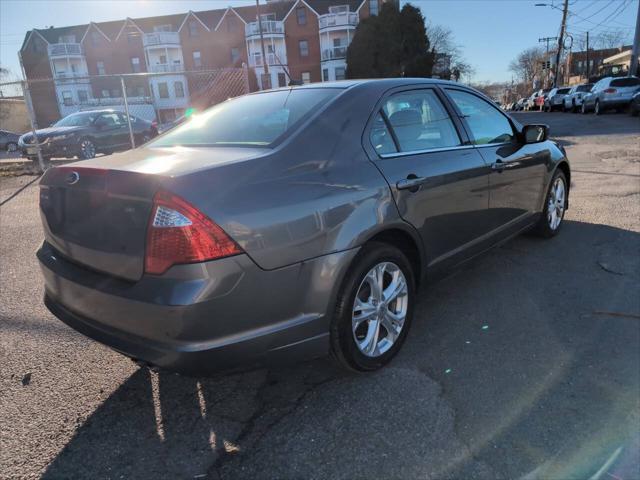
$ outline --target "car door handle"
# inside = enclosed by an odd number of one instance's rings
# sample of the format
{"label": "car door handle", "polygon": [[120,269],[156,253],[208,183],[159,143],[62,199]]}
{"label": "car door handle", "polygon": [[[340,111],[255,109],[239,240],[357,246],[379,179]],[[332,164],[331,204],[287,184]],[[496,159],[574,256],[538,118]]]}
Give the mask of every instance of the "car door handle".
{"label": "car door handle", "polygon": [[497,171],[501,171],[505,169],[513,168],[519,164],[519,162],[503,162],[503,161],[499,159],[494,163],[492,164],[491,169]]}
{"label": "car door handle", "polygon": [[427,177],[419,177],[413,174],[409,174],[406,179],[403,179],[396,182],[396,188],[399,190],[409,190],[414,192],[418,190],[421,186],[421,185],[427,181]]}

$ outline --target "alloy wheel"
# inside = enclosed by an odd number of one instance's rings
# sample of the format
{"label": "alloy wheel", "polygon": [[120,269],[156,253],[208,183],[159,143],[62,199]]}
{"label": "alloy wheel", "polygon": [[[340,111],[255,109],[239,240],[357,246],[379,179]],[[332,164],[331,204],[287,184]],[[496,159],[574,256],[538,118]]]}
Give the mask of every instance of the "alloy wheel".
{"label": "alloy wheel", "polygon": [[400,335],[404,326],[408,308],[408,288],[407,281],[402,271],[394,262],[381,262],[374,266],[363,279],[358,289],[354,302],[352,316],[352,331],[355,342],[361,353],[369,357],[379,357],[389,350],[394,344]]}
{"label": "alloy wheel", "polygon": [[554,231],[558,229],[563,219],[566,201],[566,188],[564,180],[562,177],[557,177],[550,190],[549,195],[547,209],[547,219],[550,229]]}
{"label": "alloy wheel", "polygon": [[86,139],[81,142],[80,147],[81,152],[82,156],[83,159],[87,159],[94,158],[96,153],[96,151],[95,146],[91,140]]}

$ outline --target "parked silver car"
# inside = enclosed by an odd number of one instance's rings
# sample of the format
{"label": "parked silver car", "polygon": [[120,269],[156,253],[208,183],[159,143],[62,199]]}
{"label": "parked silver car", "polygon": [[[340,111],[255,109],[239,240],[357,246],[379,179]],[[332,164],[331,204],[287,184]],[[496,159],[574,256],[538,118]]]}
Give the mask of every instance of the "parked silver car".
{"label": "parked silver car", "polygon": [[602,79],[595,84],[589,93],[584,96],[581,108],[582,113],[587,113],[591,111],[598,115],[609,109],[615,109],[619,111],[625,110],[631,101],[633,95],[640,84],[640,78],[633,76],[628,77],[607,77]]}
{"label": "parked silver car", "polygon": [[570,87],[555,87],[549,92],[545,98],[544,105],[544,111],[551,112],[555,110],[562,110],[564,97],[568,94],[571,89]]}
{"label": "parked silver car", "polygon": [[563,101],[563,106],[565,111],[570,111],[574,113],[578,112],[582,105],[583,96],[587,94],[591,89],[594,85],[591,83],[586,83],[584,84],[576,85],[571,88],[568,94],[564,96]]}

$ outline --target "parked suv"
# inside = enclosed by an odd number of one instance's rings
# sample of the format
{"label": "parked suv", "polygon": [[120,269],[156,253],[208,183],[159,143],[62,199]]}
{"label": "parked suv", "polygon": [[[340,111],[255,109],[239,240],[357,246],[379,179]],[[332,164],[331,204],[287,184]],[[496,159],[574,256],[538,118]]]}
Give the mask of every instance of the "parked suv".
{"label": "parked suv", "polygon": [[563,101],[563,107],[565,111],[572,111],[573,113],[577,113],[581,107],[582,103],[583,96],[587,94],[592,88],[594,84],[588,83],[586,84],[576,85],[571,88],[568,94],[564,96]]}
{"label": "parked suv", "polygon": [[[36,130],[37,140],[40,144],[42,155],[47,159],[54,157],[71,157],[76,156],[80,159],[86,159],[93,158],[98,152],[109,153],[119,150],[126,150],[131,147],[129,127],[124,113],[110,109],[96,111],[80,112],[72,114],[60,120],[48,128]],[[130,115],[136,145],[140,145],[150,140],[158,134],[156,124]],[[23,156],[35,160],[37,151],[33,134],[29,132],[20,137],[19,144]]]}
{"label": "parked suv", "polygon": [[545,98],[544,105],[544,110],[550,112],[563,109],[563,103],[564,97],[568,94],[571,89],[570,87],[556,87],[549,92]]}
{"label": "parked suv", "polygon": [[633,76],[628,77],[606,77],[597,82],[589,93],[583,97],[582,109],[582,113],[587,113],[593,110],[597,116],[608,109],[615,109],[620,111],[626,108],[629,104],[633,95],[640,84],[640,78]]}

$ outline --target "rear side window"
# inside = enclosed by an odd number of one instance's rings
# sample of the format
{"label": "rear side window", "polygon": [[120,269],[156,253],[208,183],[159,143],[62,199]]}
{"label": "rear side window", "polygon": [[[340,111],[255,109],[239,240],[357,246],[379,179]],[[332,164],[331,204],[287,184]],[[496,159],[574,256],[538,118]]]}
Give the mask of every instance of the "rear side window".
{"label": "rear side window", "polygon": [[507,143],[513,141],[515,137],[511,124],[505,116],[488,102],[477,96],[463,91],[447,89],[448,94],[461,112],[469,127],[474,140],[474,144],[479,145]]}
{"label": "rear side window", "polygon": [[593,84],[589,84],[585,85],[581,85],[577,87],[577,91],[580,92],[589,92],[593,86]]}
{"label": "rear side window", "polygon": [[[387,118],[401,152],[408,152],[453,147],[462,144],[451,119],[433,90],[414,90],[416,91],[403,92],[392,95],[385,103],[382,109],[384,114]],[[381,153],[381,149],[386,149],[390,146],[386,143],[377,142],[381,147],[376,149]],[[375,147],[376,141],[373,137],[376,131],[375,127],[372,131],[372,140]]]}
{"label": "rear side window", "polygon": [[627,77],[625,78],[620,78],[612,80],[610,84],[611,87],[628,87],[639,86],[640,84],[640,80],[639,78],[631,77]]}
{"label": "rear side window", "polygon": [[396,153],[397,151],[394,141],[381,114],[379,112],[374,120],[370,135],[371,142],[377,153],[383,155],[385,154]]}
{"label": "rear side window", "polygon": [[189,121],[165,134],[149,144],[150,147],[235,145],[240,146],[268,146],[301,123],[311,113],[337,95],[342,89],[322,88],[318,89],[301,89],[281,90],[245,96],[224,102],[198,115],[192,116]]}

